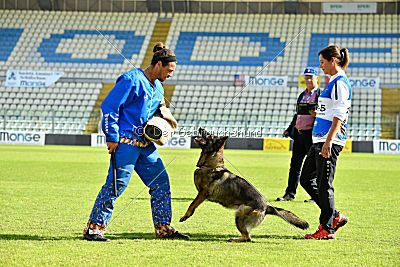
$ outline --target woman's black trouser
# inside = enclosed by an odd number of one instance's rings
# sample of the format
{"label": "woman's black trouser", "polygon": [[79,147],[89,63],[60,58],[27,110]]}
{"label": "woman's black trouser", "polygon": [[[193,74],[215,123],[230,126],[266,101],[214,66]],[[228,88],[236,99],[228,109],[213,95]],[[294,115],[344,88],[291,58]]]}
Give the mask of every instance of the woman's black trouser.
{"label": "woman's black trouser", "polygon": [[334,218],[338,216],[338,212],[335,208],[334,195],[334,188],[332,184],[336,168],[336,164],[340,151],[344,148],[341,146],[336,144],[332,144],[331,153],[331,158],[324,158],[321,154],[321,150],[324,143],[314,143],[311,147],[308,153],[301,172],[300,183],[310,196],[314,199],[321,210],[320,219],[320,223],[323,229],[327,230],[330,234],[335,232],[332,226]]}

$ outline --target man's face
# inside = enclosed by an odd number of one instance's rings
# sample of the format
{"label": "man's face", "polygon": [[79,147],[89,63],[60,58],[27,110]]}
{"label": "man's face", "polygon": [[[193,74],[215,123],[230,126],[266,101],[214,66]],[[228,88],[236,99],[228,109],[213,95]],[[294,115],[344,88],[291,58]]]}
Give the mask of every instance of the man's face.
{"label": "man's face", "polygon": [[173,75],[173,73],[176,67],[176,62],[169,62],[169,64],[163,67],[161,61],[160,61],[156,64],[159,64],[160,70],[159,74],[157,79],[162,82],[163,82],[168,78],[172,77]]}
{"label": "man's face", "polygon": [[317,87],[317,76],[313,75],[305,75],[305,82],[308,89],[313,89]]}

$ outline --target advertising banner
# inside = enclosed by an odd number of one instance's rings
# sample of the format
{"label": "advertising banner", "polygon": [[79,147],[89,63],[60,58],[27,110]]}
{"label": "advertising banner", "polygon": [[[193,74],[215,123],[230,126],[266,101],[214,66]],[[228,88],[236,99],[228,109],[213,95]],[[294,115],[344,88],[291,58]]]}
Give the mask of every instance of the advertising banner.
{"label": "advertising banner", "polygon": [[234,78],[234,85],[236,86],[261,87],[286,87],[287,85],[288,80],[288,76],[255,76],[239,75],[235,75]]}
{"label": "advertising banner", "polygon": [[264,138],[263,146],[263,150],[266,151],[289,151],[290,149],[290,139],[288,138]]}
{"label": "advertising banner", "polygon": [[352,88],[371,89],[379,89],[380,82],[380,78],[378,77],[374,78],[362,77],[349,77],[349,80]]}
{"label": "advertising banner", "polygon": [[7,73],[5,86],[14,87],[45,87],[49,86],[55,82],[64,74],[63,72],[45,71],[23,70],[8,70]]}
{"label": "advertising banner", "polygon": [[91,134],[91,147],[107,147],[106,143],[106,139],[104,134]]}
{"label": "advertising banner", "polygon": [[342,151],[342,152],[347,153],[352,153],[352,140],[347,139],[346,142],[345,146]]}
{"label": "advertising banner", "polygon": [[[190,149],[191,145],[191,141],[190,137],[186,136],[184,137],[176,135],[176,136],[172,137],[170,141],[165,145],[164,146],[160,146],[156,145],[157,148],[179,149]],[[91,134],[91,146],[94,147],[106,147],[106,140],[105,135],[101,134]]]}
{"label": "advertising banner", "polygon": [[323,13],[372,13],[376,13],[377,11],[377,3],[375,2],[364,2],[366,3],[358,2],[345,3],[341,2],[326,2],[324,3],[323,4]]}
{"label": "advertising banner", "polygon": [[252,86],[256,86],[275,87],[285,87],[287,86],[288,76],[245,76],[245,85]]}
{"label": "advertising banner", "polygon": [[157,148],[179,149],[190,149],[191,147],[191,138],[187,136],[181,136],[175,135],[177,136],[173,136],[166,145],[162,146],[160,146],[156,145]]}
{"label": "advertising banner", "polygon": [[373,140],[373,150],[374,154],[400,154],[400,140]]}
{"label": "advertising banner", "polygon": [[45,133],[43,132],[33,132],[11,131],[7,131],[3,130],[5,131],[0,131],[0,144],[19,145],[41,145],[41,146],[45,145]]}

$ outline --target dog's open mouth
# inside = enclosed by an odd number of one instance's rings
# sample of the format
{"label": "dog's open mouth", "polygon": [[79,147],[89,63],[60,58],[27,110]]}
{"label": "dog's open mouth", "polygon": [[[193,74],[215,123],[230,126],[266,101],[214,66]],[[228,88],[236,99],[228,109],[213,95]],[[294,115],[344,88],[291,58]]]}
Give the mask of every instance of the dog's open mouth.
{"label": "dog's open mouth", "polygon": [[206,143],[206,140],[201,137],[195,137],[194,139],[196,143],[203,145],[207,144]]}

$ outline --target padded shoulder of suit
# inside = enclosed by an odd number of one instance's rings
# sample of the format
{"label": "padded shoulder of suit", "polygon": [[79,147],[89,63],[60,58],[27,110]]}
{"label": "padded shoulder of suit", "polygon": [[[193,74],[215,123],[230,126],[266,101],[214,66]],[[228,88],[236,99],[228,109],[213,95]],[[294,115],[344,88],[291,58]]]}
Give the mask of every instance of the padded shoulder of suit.
{"label": "padded shoulder of suit", "polygon": [[137,78],[140,74],[138,69],[133,69],[120,76],[121,77],[125,78],[123,79],[128,79],[132,80]]}

